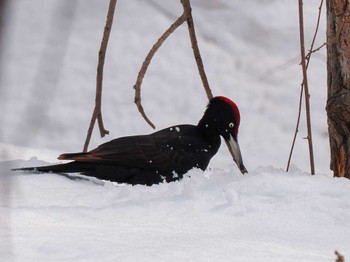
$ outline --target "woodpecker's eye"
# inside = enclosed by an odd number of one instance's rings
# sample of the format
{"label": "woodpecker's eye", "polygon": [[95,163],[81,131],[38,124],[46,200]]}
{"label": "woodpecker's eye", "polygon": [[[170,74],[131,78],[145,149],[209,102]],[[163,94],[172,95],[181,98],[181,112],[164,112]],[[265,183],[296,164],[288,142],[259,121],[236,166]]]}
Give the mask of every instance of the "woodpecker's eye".
{"label": "woodpecker's eye", "polygon": [[232,123],[229,123],[229,127],[232,128],[234,127],[234,123],[230,122]]}

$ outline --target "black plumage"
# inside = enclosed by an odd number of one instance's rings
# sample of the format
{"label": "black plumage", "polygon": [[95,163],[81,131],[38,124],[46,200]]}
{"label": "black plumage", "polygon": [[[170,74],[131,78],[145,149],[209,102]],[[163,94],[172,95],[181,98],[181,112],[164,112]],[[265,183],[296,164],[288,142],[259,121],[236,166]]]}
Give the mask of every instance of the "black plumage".
{"label": "black plumage", "polygon": [[73,160],[73,162],[49,166],[16,169],[43,172],[66,173],[78,172],[85,175],[121,183],[150,185],[159,183],[164,181],[168,182],[181,179],[184,174],[193,168],[206,169],[210,160],[218,151],[221,142],[220,135],[226,140],[232,154],[231,142],[237,144],[236,150],[236,159],[234,158],[242,173],[247,172],[243,164],[237,141],[237,136],[240,119],[238,108],[232,101],[224,97],[214,97],[210,102],[202,118],[197,125],[179,125],[167,128],[148,135],[121,137],[100,145],[94,150],[84,153],[69,153],[60,155],[58,159],[63,160]]}

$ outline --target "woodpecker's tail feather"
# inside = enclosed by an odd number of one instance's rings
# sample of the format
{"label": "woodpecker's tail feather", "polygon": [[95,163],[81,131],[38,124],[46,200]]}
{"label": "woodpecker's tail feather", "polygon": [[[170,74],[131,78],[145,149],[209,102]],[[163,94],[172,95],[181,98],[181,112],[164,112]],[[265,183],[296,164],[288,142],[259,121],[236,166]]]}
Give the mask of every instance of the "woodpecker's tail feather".
{"label": "woodpecker's tail feather", "polygon": [[89,153],[82,152],[80,153],[66,153],[62,154],[57,158],[60,160],[74,160],[78,161],[82,159],[86,160],[85,159],[87,155],[88,157]]}
{"label": "woodpecker's tail feather", "polygon": [[70,163],[45,166],[20,168],[12,169],[14,171],[27,171],[37,173],[55,173],[66,176],[71,178],[68,173],[79,173],[86,176],[98,178],[99,179],[112,181],[120,183],[125,183],[133,185],[139,184],[152,186],[151,185],[160,183],[165,180],[169,182],[171,181],[178,180],[178,178],[174,178],[174,174],[168,174],[168,172],[154,171],[147,171],[136,168],[132,168],[125,166],[115,166],[113,165],[82,162],[75,161]]}
{"label": "woodpecker's tail feather", "polygon": [[90,172],[95,170],[96,168],[93,164],[76,162],[69,162],[71,163],[52,165],[46,166],[32,167],[28,167],[11,169],[14,171],[22,171],[41,172],[64,173],[87,172]]}

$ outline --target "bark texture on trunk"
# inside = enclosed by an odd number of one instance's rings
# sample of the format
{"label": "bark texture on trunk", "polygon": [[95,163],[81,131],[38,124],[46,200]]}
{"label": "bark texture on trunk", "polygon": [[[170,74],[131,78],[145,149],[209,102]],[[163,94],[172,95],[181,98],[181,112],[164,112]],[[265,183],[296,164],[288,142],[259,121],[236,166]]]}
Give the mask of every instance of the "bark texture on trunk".
{"label": "bark texture on trunk", "polygon": [[327,61],[328,83],[328,96],[326,109],[328,117],[328,127],[330,143],[331,159],[330,168],[334,171],[334,176],[350,178],[350,3],[346,0],[327,0]]}

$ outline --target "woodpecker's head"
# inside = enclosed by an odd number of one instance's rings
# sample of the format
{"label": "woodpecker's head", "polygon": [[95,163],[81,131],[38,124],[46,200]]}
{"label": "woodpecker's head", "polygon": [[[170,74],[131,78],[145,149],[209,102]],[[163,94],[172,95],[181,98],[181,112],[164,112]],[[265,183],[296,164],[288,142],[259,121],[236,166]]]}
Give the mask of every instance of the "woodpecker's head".
{"label": "woodpecker's head", "polygon": [[226,97],[222,96],[218,96],[211,99],[208,106],[206,111],[201,121],[208,127],[210,124],[211,129],[215,130],[219,135],[223,137],[235,162],[243,174],[248,172],[244,166],[238,142],[238,134],[240,122],[240,115],[239,110],[237,106],[233,101]]}

